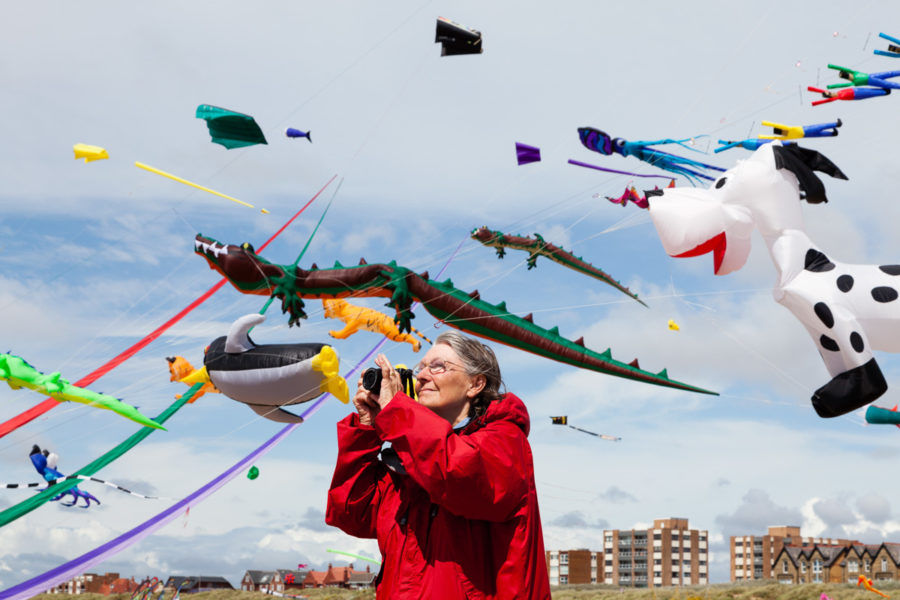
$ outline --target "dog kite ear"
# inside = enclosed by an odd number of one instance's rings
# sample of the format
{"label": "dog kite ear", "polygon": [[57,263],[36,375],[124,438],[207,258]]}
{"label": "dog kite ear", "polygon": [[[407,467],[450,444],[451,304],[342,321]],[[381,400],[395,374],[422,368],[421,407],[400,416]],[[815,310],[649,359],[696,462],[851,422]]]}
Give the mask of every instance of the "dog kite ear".
{"label": "dog kite ear", "polygon": [[793,144],[786,146],[772,146],[776,169],[786,169],[793,173],[798,179],[801,191],[801,197],[810,203],[818,203],[827,202],[824,185],[814,171],[819,171],[832,177],[847,180],[847,176],[829,159],[817,151]]}

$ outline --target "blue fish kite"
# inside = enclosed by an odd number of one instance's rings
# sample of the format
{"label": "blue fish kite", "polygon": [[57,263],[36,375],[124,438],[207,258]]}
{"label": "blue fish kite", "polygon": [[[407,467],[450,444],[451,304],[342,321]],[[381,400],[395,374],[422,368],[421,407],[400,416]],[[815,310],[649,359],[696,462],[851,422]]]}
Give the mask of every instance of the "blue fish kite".
{"label": "blue fish kite", "polygon": [[305,132],[298,129],[292,128],[287,128],[285,132],[286,137],[291,138],[306,138],[311,144],[311,132],[307,131]]}

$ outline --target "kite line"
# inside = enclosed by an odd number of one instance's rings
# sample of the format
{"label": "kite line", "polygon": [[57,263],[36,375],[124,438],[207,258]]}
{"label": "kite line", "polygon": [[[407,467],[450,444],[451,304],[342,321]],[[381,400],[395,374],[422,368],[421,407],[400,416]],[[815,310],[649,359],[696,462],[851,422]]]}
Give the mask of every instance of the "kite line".
{"label": "kite line", "polygon": [[[228,280],[223,278],[208,290],[171,318],[143,338],[121,353],[74,383],[75,386],[86,387],[111,371],[155,340],[171,327],[217,292]],[[44,401],[0,424],[0,438],[5,436],[47,412],[59,404],[56,400],[49,398]],[[259,247],[260,252],[273,241],[333,182],[337,175],[333,175],[320,190],[265,242]]]}
{"label": "kite line", "polygon": [[[198,504],[238,475],[248,466],[264,455],[288,435],[302,423],[293,423],[287,425],[245,457],[214,479],[160,513],[114,539],[76,558],[31,579],[0,592],[0,600],[24,600],[84,572],[93,566],[111,557],[148,536],[176,518],[184,510]],[[387,338],[382,338],[344,377],[349,377],[386,344]],[[306,410],[300,415],[304,422],[318,410],[330,394],[323,394]],[[184,403],[199,387],[198,383],[175,404]],[[439,277],[445,271],[461,246],[461,242],[439,273]]]}

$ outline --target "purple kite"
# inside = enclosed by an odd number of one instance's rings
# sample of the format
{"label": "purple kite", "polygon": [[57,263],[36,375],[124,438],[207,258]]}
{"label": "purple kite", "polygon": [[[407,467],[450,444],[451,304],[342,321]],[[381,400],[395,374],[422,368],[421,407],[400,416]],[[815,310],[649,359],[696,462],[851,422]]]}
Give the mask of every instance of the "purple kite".
{"label": "purple kite", "polygon": [[540,148],[517,142],[516,142],[516,147],[517,161],[519,166],[535,162],[541,161]]}

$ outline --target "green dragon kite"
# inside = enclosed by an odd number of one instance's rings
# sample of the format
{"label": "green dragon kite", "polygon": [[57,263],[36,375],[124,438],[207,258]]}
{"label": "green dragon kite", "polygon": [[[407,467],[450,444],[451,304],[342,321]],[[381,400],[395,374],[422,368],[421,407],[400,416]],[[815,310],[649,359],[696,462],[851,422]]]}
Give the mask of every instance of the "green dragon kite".
{"label": "green dragon kite", "polygon": [[529,256],[526,260],[528,270],[536,267],[537,258],[542,255],[561,265],[604,282],[633,298],[643,305],[648,306],[638,296],[600,269],[567,251],[547,241],[540,235],[536,233],[533,238],[506,234],[483,226],[472,231],[471,238],[489,247],[495,247],[498,258],[503,258],[505,254],[505,248],[511,248],[528,252]]}
{"label": "green dragon kite", "polygon": [[162,426],[140,413],[136,408],[108,395],[98,393],[72,385],[57,372],[46,375],[41,373],[19,356],[8,354],[0,354],[0,379],[4,379],[12,389],[28,388],[61,402],[70,401],[109,410],[147,427],[165,430]]}
{"label": "green dragon kite", "polygon": [[256,255],[251,245],[224,245],[199,233],[195,240],[195,252],[206,259],[211,268],[222,274],[242,293],[279,297],[292,325],[305,317],[303,298],[389,297],[387,305],[396,309],[395,319],[401,331],[410,331],[412,316],[411,307],[414,301],[419,301],[433,317],[450,326],[474,335],[581,368],[651,384],[707,394],[718,394],[695,386],[670,379],[665,369],[658,373],[641,370],[636,359],[629,364],[612,358],[610,349],[599,353],[585,347],[582,339],[571,341],[561,336],[557,327],[548,330],[534,324],[532,316],[519,317],[510,313],[504,301],[494,305],[481,300],[478,291],[466,293],[454,287],[449,279],[442,282],[431,281],[426,273],[418,274],[393,262],[385,264],[367,264],[363,259],[356,267],[345,267],[337,262],[332,269],[320,269],[314,264],[308,271],[293,265],[275,265]]}

